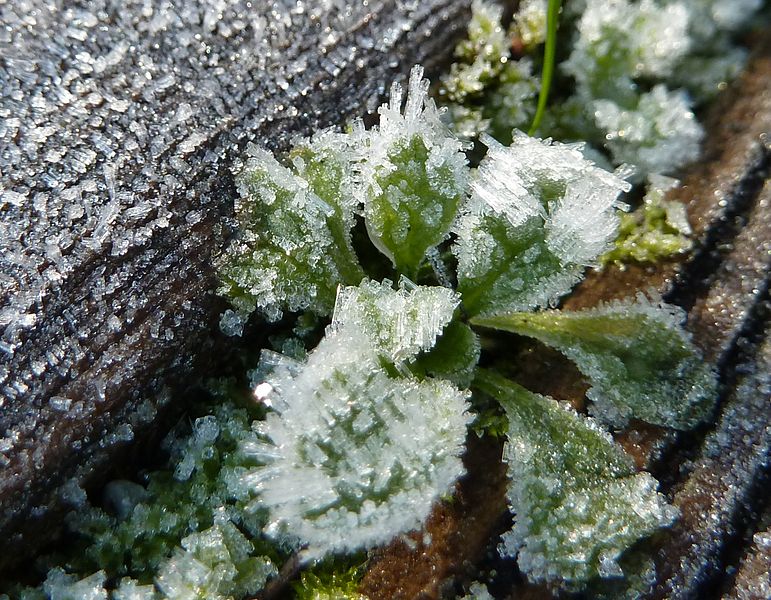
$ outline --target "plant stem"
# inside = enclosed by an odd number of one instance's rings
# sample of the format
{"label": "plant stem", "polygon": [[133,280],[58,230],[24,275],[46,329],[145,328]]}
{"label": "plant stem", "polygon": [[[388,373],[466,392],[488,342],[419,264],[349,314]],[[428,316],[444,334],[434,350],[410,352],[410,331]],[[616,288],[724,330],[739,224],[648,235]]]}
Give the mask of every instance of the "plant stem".
{"label": "plant stem", "polygon": [[532,136],[536,132],[540,125],[545,111],[554,71],[556,51],[558,20],[561,4],[561,0],[548,0],[547,17],[547,34],[545,43],[544,60],[537,110],[528,134]]}

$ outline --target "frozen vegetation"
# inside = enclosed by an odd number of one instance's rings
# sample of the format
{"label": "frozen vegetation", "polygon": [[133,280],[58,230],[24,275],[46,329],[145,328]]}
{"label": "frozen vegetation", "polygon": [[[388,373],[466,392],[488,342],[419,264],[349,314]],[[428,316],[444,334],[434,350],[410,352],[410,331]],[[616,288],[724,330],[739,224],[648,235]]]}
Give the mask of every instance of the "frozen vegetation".
{"label": "frozen vegetation", "polygon": [[[119,480],[108,485],[104,509],[82,503],[67,519],[78,552],[41,558],[50,571],[41,588],[13,588],[12,599],[238,599],[258,593],[289,559],[312,569],[420,529],[434,505],[450,497],[463,470],[466,437],[483,401],[492,401],[503,430],[514,526],[500,541],[501,555],[514,557],[529,580],[577,591],[593,580],[624,578],[624,553],[676,519],[677,511],[609,434],[633,418],[664,427],[688,430],[710,417],[716,394],[714,371],[682,328],[683,310],[642,296],[580,312],[552,310],[592,266],[627,257],[630,238],[650,257],[666,242],[678,253],[687,247],[687,220],[662,198],[672,181],[659,175],[696,158],[702,133],[691,110],[735,65],[719,64],[696,85],[672,83],[682,64],[708,56],[707,37],[724,45],[757,3],[675,2],[604,0],[570,7],[575,39],[561,73],[575,82],[576,94],[558,99],[537,138],[520,132],[532,117],[539,84],[529,58],[514,58],[498,7],[479,1],[441,94],[453,104],[447,115],[433,103],[421,67],[413,68],[406,90],[395,83],[374,127],[355,122],[344,132],[323,130],[280,157],[253,145],[235,171],[239,195],[235,208],[240,234],[219,259],[222,293],[232,304],[220,323],[225,334],[239,336],[250,317],[297,323],[292,333],[261,354],[247,398],[222,381],[211,389],[216,407],[193,421],[190,434],[170,434],[168,468],[150,474],[142,484]],[[490,328],[534,338],[563,352],[589,380],[590,417],[530,391],[494,371],[478,368],[483,337]],[[358,598],[354,576],[307,571],[295,590],[300,598]],[[523,1],[511,27],[525,52],[538,48],[545,36],[545,2]],[[631,169],[607,170],[599,164],[630,163],[654,183],[635,222],[623,229]],[[487,151],[475,170],[469,166],[461,137],[478,135]],[[472,597],[491,597],[483,584],[473,584]],[[444,123],[448,115],[457,124],[458,136]]]}

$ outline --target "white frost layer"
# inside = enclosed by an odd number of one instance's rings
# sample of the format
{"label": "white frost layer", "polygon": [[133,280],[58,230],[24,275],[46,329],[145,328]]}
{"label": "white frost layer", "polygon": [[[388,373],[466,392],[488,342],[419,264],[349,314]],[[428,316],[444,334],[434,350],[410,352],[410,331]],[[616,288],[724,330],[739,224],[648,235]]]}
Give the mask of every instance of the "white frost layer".
{"label": "white frost layer", "polygon": [[452,318],[455,309],[460,301],[459,294],[445,287],[417,286],[405,278],[401,278],[398,290],[394,290],[390,281],[386,280],[381,283],[366,281],[357,287],[340,287],[330,330],[337,331],[344,329],[361,332],[368,336],[379,353],[394,362],[399,363],[433,347],[437,338]]}
{"label": "white frost layer", "polygon": [[269,509],[270,519],[267,534],[306,545],[305,560],[316,559],[329,552],[347,552],[387,542],[396,535],[420,527],[439,495],[449,492],[454,481],[464,472],[461,460],[468,422],[466,395],[446,381],[391,377],[383,368],[365,335],[328,334],[304,365],[280,365],[268,382],[272,388],[270,400],[276,411],[255,425],[258,437],[241,447],[246,456],[267,464],[246,474],[238,484],[257,495],[255,506]]}
{"label": "white frost layer", "polygon": [[583,156],[579,146],[532,138],[521,132],[515,132],[511,146],[506,148],[487,135],[481,139],[489,148],[487,155],[480,165],[477,176],[471,186],[474,196],[482,201],[483,210],[503,215],[515,227],[534,217],[543,218],[548,248],[567,264],[589,265],[593,263],[597,256],[607,249],[617,230],[618,220],[615,209],[622,206],[617,200],[619,193],[628,191],[631,186],[615,175],[597,167]]}

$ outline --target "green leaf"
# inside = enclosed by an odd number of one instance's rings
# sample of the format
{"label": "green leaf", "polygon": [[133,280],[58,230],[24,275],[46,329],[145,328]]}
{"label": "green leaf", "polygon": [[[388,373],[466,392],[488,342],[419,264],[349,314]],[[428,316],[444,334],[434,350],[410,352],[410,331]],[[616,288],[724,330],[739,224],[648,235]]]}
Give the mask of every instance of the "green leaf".
{"label": "green leaf", "polygon": [[[240,198],[236,205],[236,214],[242,234],[229,248],[220,262],[221,292],[228,296],[241,320],[257,308],[271,321],[280,318],[284,310],[296,311],[309,310],[320,315],[331,314],[338,283],[357,284],[364,275],[351,246],[350,235],[356,203],[353,196],[346,136],[325,131],[299,147],[293,155],[293,171],[279,164],[270,153],[255,147],[249,148],[250,157],[238,177]],[[223,324],[238,333],[239,321],[230,313]]]}
{"label": "green leaf", "polygon": [[584,267],[595,263],[616,237],[618,221],[615,209],[618,194],[629,187],[624,181],[586,160],[576,146],[542,141],[516,131],[512,146],[506,149],[491,138],[482,136],[489,149],[488,155],[481,163],[472,185],[473,195],[455,227],[458,239],[452,250],[458,258],[458,286],[465,309],[471,315],[488,315],[552,305],[580,280]]}
{"label": "green leaf", "polygon": [[652,303],[640,294],[635,301],[615,302],[581,312],[547,311],[532,313],[516,313],[488,318],[478,318],[471,321],[476,325],[504,330],[535,338],[558,350],[574,362],[592,385],[587,395],[593,402],[591,412],[604,421],[621,427],[632,417],[654,424],[688,430],[709,417],[716,398],[716,381],[713,367],[706,362],[682,326],[685,316],[681,309],[662,303]]}
{"label": "green leaf", "polygon": [[503,406],[509,420],[508,441],[504,451],[504,460],[508,463],[510,482],[508,497],[515,519],[514,528],[503,536],[503,553],[518,557],[519,567],[534,581],[563,582],[569,587],[577,587],[593,577],[617,577],[622,575],[618,560],[631,545],[672,522],[677,513],[656,490],[657,481],[648,474],[636,472],[631,458],[589,419],[583,418],[551,399],[534,393],[490,371],[481,370],[475,384],[483,392],[496,398]]}
{"label": "green leaf", "polygon": [[447,325],[433,348],[419,356],[411,366],[413,371],[435,377],[450,380],[461,388],[467,388],[473,379],[480,356],[481,347],[478,335],[467,325],[459,321],[452,321]]}
{"label": "green leaf", "polygon": [[447,237],[461,201],[465,196],[469,172],[460,142],[447,131],[432,100],[427,98],[428,82],[422,78],[422,69],[416,66],[411,73],[406,104],[402,115],[402,91],[399,85],[393,85],[390,104],[380,107],[380,126],[365,134],[364,160],[360,165],[365,191],[364,214],[368,233],[375,246],[392,261],[399,272],[414,280],[428,249],[438,244]]}

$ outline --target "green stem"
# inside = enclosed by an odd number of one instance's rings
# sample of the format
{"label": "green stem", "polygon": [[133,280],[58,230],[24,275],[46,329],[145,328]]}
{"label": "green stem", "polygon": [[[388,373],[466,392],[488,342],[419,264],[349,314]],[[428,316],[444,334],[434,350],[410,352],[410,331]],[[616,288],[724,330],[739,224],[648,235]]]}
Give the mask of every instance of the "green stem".
{"label": "green stem", "polygon": [[554,71],[556,51],[558,20],[561,4],[561,0],[548,0],[547,17],[547,35],[545,45],[543,70],[536,115],[528,133],[529,135],[533,136],[540,126],[545,111]]}

